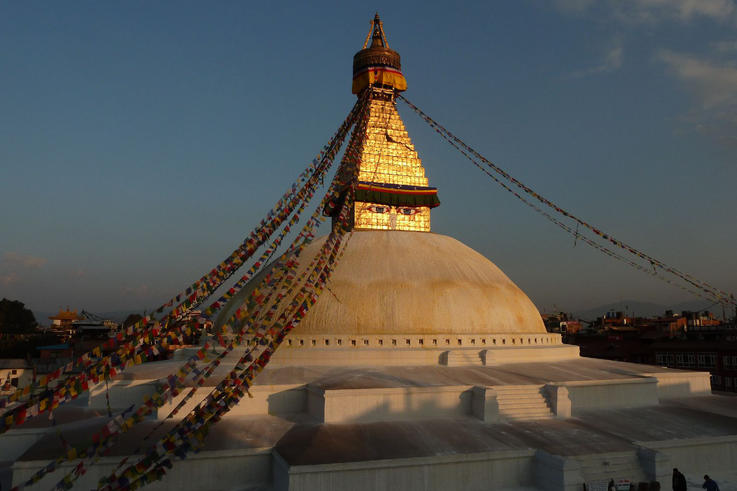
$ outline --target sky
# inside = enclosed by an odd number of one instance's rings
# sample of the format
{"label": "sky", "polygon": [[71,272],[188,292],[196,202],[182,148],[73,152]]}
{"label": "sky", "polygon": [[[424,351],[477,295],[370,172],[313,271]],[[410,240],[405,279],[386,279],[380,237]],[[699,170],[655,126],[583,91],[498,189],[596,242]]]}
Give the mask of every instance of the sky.
{"label": "sky", "polygon": [[[153,309],[224,259],[244,238],[338,128],[356,98],[350,92],[353,54],[360,49],[375,11],[381,14],[390,46],[401,54],[408,99],[487,157],[544,196],[605,231],[659,259],[727,291],[736,292],[737,128],[737,0],[511,0],[449,3],[437,2],[1,2],[0,12],[0,296],[22,301],[35,311],[53,312],[62,307],[99,312]],[[492,182],[441,139],[402,102],[398,107],[442,204],[433,211],[433,231],[455,237],[488,257],[525,291],[541,310],[575,310],[631,298],[670,306],[694,297],[580,244]]]}

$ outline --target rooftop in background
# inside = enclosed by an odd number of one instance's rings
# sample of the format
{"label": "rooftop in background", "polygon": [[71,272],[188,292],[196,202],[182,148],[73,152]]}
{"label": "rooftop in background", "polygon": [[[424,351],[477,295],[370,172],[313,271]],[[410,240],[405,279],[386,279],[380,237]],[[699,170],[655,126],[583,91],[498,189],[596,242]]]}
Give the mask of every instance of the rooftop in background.
{"label": "rooftop in background", "polygon": [[4,359],[0,359],[0,369],[20,369],[31,368],[31,364],[27,360],[20,358],[8,358]]}
{"label": "rooftop in background", "polygon": [[54,316],[50,316],[49,319],[56,321],[65,322],[70,322],[75,321],[81,319],[76,310],[70,310],[68,306],[65,310],[60,309],[58,313]]}

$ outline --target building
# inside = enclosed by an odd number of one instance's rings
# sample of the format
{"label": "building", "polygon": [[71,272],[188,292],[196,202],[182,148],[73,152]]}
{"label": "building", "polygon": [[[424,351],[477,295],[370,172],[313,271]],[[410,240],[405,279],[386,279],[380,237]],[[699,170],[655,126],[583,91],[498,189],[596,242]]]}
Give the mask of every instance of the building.
{"label": "building", "polygon": [[70,337],[75,333],[74,323],[82,319],[78,314],[76,310],[71,311],[67,305],[66,311],[61,309],[56,315],[48,317],[52,321],[51,328],[52,332],[58,333],[66,338]]}
{"label": "building", "polygon": [[8,395],[14,393],[17,387],[22,387],[30,383],[33,379],[33,367],[27,360],[18,358],[19,359],[0,359],[0,395]]}
{"label": "building", "polygon": [[[426,183],[420,161],[396,109],[396,94],[406,88],[398,53],[390,49],[377,15],[363,49],[355,55],[353,92],[369,95],[369,123],[360,161],[371,170],[359,169],[358,185],[364,185],[353,211],[354,231],[331,277],[329,287],[285,341],[244,399],[213,427],[199,452],[184,461],[176,460],[165,478],[150,489],[372,490],[577,490],[605,485],[611,479],[641,483],[646,490],[654,480],[666,485],[675,465],[696,485],[705,471],[716,477],[725,491],[737,482],[737,409],[733,399],[711,395],[708,373],[579,357],[579,347],[563,344],[559,333],[548,333],[532,301],[492,262],[455,239],[431,232],[431,209],[437,205],[437,192]],[[140,401],[180,367],[188,352],[181,349],[173,359],[132,367],[110,384],[93,387],[83,405],[58,409],[56,428],[37,420],[0,437],[6,459],[12,460],[13,484],[20,484],[65,450],[57,431],[72,445],[83,447],[90,434],[107,424],[106,406],[116,412]],[[144,435],[172,427],[169,412],[183,399],[184,393],[157,411],[156,419],[138,424],[77,481],[79,488],[93,487],[125,458],[136,458]],[[242,353],[224,358],[216,374],[178,414],[185,414],[227,374]],[[235,296],[218,323],[245,301],[259,279]],[[325,238],[314,240],[302,253],[306,263],[317,254]],[[38,489],[51,488],[63,473],[58,471],[37,482]]]}
{"label": "building", "polygon": [[652,344],[652,355],[656,364],[667,367],[704,370],[710,372],[712,389],[719,391],[737,392],[737,328],[720,326],[720,328],[712,327],[703,328],[692,327],[684,339],[670,340],[662,340]]}
{"label": "building", "polygon": [[737,361],[734,357],[737,353],[737,329],[731,324],[722,324],[707,313],[699,315],[688,311],[676,316],[670,311],[663,316],[652,318],[636,318],[631,320],[628,326],[613,324],[604,324],[604,328],[594,333],[582,333],[567,337],[567,341],[580,347],[582,355],[597,358],[655,365],[673,368],[708,371],[710,375],[712,388],[718,391],[737,392]]}

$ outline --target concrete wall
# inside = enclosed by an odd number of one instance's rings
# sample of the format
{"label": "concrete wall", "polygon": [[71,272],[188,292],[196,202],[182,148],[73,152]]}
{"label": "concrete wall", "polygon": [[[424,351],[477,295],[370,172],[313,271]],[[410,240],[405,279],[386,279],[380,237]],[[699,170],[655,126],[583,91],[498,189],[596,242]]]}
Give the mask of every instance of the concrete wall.
{"label": "concrete wall", "polygon": [[611,479],[617,480],[622,479],[630,480],[632,483],[647,482],[654,480],[644,471],[639,453],[635,450],[628,451],[599,453],[590,455],[566,456],[553,455],[539,449],[535,454],[534,468],[535,482],[538,488],[545,491],[580,491],[584,484],[594,485],[598,488],[607,489],[606,484]]}
{"label": "concrete wall", "polygon": [[30,429],[16,428],[8,431],[0,436],[0,461],[13,461],[25,453],[29,448],[43,437],[49,428],[40,428]]}
{"label": "concrete wall", "polygon": [[673,398],[711,395],[711,385],[709,372],[674,371],[673,372],[648,374],[658,379],[658,397],[663,400]]}
{"label": "concrete wall", "polygon": [[[281,416],[286,416],[306,412],[306,388],[302,385],[288,384],[290,385],[259,385],[251,387],[249,391],[252,397],[245,397],[242,404],[236,405],[226,414],[225,418],[248,415],[263,415],[267,414]],[[212,387],[200,387],[195,394],[179,411],[177,415],[186,415],[211,392]],[[157,419],[165,419],[172,410],[182,401],[191,388],[184,388],[181,393],[159,408],[157,412]]]}
{"label": "concrete wall", "polygon": [[109,396],[110,402],[111,409],[123,409],[128,407],[132,404],[142,404],[144,396],[151,395],[156,392],[157,381],[148,379],[138,380],[132,380],[122,379],[113,381],[108,383],[107,388],[105,383],[100,383],[91,387],[88,393],[89,401],[89,407],[95,409],[106,409],[107,405],[106,394]]}
{"label": "concrete wall", "polygon": [[737,435],[728,435],[730,436],[667,440],[654,442],[634,442],[644,448],[660,454],[665,457],[660,459],[660,468],[655,469],[658,474],[671,474],[673,466],[677,468],[692,480],[696,478],[701,482],[704,474],[708,474],[716,479],[721,476],[737,473],[735,465],[737,461]]}
{"label": "concrete wall", "polygon": [[388,490],[407,491],[421,490],[426,491],[456,490],[473,491],[531,486],[533,482],[533,466],[534,450],[512,451],[443,456],[310,466],[289,466],[277,457],[275,461],[274,490],[279,491],[345,491],[384,491]]}
{"label": "concrete wall", "polygon": [[333,390],[325,390],[315,387],[309,387],[308,406],[311,416],[320,422],[331,423],[364,422],[465,416],[471,414],[473,393],[471,386],[440,386],[438,387],[415,387]]}
{"label": "concrete wall", "polygon": [[560,456],[550,454],[539,449],[535,454],[533,467],[534,475],[534,481],[537,487],[544,491],[581,491],[584,480],[580,471],[580,467],[577,461]]}
{"label": "concrete wall", "polygon": [[657,379],[653,377],[643,377],[641,378],[632,378],[620,379],[564,382],[559,384],[549,384],[548,394],[558,386],[565,387],[569,394],[571,415],[575,416],[582,411],[596,409],[626,408],[658,405],[658,398]]}
{"label": "concrete wall", "polygon": [[[146,487],[152,491],[192,489],[199,489],[211,491],[241,489],[258,486],[267,486],[271,484],[272,474],[272,462],[271,449],[240,449],[238,450],[206,451],[195,454],[183,461],[173,461],[174,465],[163,479]],[[106,457],[90,468],[75,484],[75,489],[96,489],[99,478],[109,475],[116,468],[121,458]],[[48,463],[47,461],[24,461],[13,464],[13,486],[19,485]],[[72,469],[73,465],[64,465],[57,471],[45,477],[36,484],[25,489],[30,491],[51,489],[68,472]]]}

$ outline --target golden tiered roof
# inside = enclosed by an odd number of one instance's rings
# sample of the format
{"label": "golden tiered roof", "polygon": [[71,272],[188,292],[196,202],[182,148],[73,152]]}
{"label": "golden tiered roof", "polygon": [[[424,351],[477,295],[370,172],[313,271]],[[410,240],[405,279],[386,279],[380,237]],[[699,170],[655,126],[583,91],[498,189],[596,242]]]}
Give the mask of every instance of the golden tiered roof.
{"label": "golden tiered roof", "polygon": [[67,309],[63,311],[60,307],[58,314],[54,316],[50,316],[49,319],[54,320],[71,322],[72,321],[81,320],[81,317],[79,317],[76,310],[70,310],[68,306]]}

